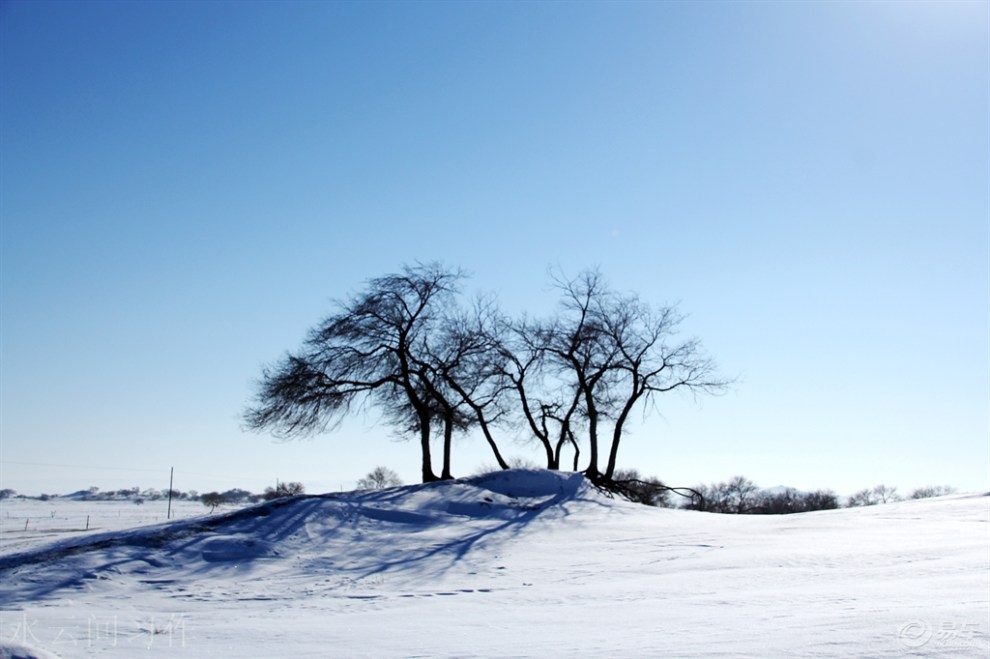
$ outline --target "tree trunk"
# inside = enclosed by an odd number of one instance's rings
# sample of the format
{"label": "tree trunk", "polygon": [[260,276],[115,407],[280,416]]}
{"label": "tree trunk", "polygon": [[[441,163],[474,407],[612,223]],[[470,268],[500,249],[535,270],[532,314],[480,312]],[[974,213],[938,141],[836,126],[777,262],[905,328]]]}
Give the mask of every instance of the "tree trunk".
{"label": "tree trunk", "polygon": [[[548,469],[554,469],[554,459],[553,448],[549,440],[548,433],[540,429],[536,422],[521,380],[514,382],[516,390],[519,396],[523,412],[529,426],[534,435],[541,443],[546,453]],[[546,412],[543,412],[544,416],[544,421]]]}
{"label": "tree trunk", "polygon": [[484,435],[491,449],[500,468],[504,470],[509,468],[509,466],[504,459],[501,454],[494,439],[491,434],[490,429],[482,414],[478,412],[478,419]]}
{"label": "tree trunk", "polygon": [[640,396],[634,392],[634,393],[626,402],[615,423],[608,461],[604,476],[606,480],[611,480],[616,466],[617,454],[618,449],[624,424],[632,408]]}
{"label": "tree trunk", "polygon": [[490,428],[485,418],[484,409],[474,401],[460,385],[455,379],[448,379],[450,386],[457,392],[473,411],[485,438],[491,448],[493,453],[500,468],[504,470],[509,469],[509,465],[504,460],[491,433]]}
{"label": "tree trunk", "polygon": [[451,452],[453,425],[453,420],[452,416],[449,412],[444,415],[443,463],[441,479],[446,480],[452,479],[450,464],[451,460]]}
{"label": "tree trunk", "polygon": [[555,453],[548,441],[542,441],[546,452],[547,462],[547,469],[552,470],[557,470],[559,467],[559,450]]}
{"label": "tree trunk", "polygon": [[433,473],[432,467],[430,441],[430,430],[429,415],[419,414],[420,424],[420,436],[422,456],[422,479],[424,483],[436,481],[440,479]]}
{"label": "tree trunk", "polygon": [[587,477],[594,482],[598,480],[601,474],[598,469],[598,442],[597,431],[598,415],[592,395],[586,392],[586,402],[588,409],[589,451],[589,464],[585,472]]}
{"label": "tree trunk", "polygon": [[569,426],[562,423],[559,437],[555,447],[554,461],[555,463],[554,469],[559,469],[561,464],[563,447],[568,441],[572,441],[574,440],[569,440],[570,436]]}
{"label": "tree trunk", "polygon": [[566,426],[561,432],[560,438],[556,447],[556,465],[558,470],[562,462],[562,449],[565,443],[570,443],[574,450],[572,471],[578,471],[580,448],[571,431],[569,426]]}

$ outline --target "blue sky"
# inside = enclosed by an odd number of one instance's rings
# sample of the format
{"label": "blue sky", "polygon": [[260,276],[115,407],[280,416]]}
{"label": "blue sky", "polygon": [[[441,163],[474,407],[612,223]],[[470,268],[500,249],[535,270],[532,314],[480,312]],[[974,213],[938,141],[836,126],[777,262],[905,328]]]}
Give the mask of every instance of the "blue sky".
{"label": "blue sky", "polygon": [[[277,479],[302,481],[310,492],[344,489],[379,463],[414,481],[419,470],[415,443],[395,442],[388,427],[357,417],[335,434],[288,444],[241,431],[240,416],[263,366],[299,344],[306,330],[364,281],[414,261],[440,260],[472,271],[468,291],[497,292],[506,310],[542,313],[555,303],[545,275],[550,265],[571,273],[598,265],[613,285],[658,303],[680,302],[686,333],[697,336],[737,384],[728,395],[700,401],[671,396],[625,440],[618,462],[683,486],[744,474],[760,484],[853,491],[882,482],[902,488],[948,483],[964,490],[990,490],[990,34],[987,2],[616,3],[18,2],[0,3],[0,484],[30,494],[96,487],[165,487],[172,465],[178,489],[262,489]],[[464,475],[491,461],[481,440],[466,438],[454,452],[454,472]],[[507,439],[509,454],[536,458],[536,451]]]}

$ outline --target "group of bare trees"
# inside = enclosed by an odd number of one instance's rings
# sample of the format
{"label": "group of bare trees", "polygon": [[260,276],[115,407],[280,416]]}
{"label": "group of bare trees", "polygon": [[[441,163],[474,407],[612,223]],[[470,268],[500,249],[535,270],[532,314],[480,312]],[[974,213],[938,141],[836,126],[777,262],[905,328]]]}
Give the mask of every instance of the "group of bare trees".
{"label": "group of bare trees", "polygon": [[792,488],[780,488],[764,489],[759,487],[751,480],[742,476],[735,476],[727,481],[705,485],[699,485],[692,489],[697,494],[683,507],[710,512],[733,514],[784,514],[834,509],[840,507],[837,495],[830,490],[819,490],[808,492],[801,492]]}
{"label": "group of bare trees", "polygon": [[[847,502],[847,506],[852,507],[868,506],[904,500],[897,491],[897,487],[880,484],[871,488],[867,488],[850,495]],[[956,489],[950,486],[945,485],[941,486],[926,486],[912,490],[907,496],[908,499],[919,499],[943,496],[955,493]]]}
{"label": "group of bare trees", "polygon": [[[842,505],[838,496],[830,489],[804,492],[784,487],[765,489],[759,487],[752,481],[742,476],[737,476],[723,482],[697,486],[689,489],[692,494],[685,508],[710,512],[736,514],[784,514],[835,509]],[[860,507],[902,501],[895,487],[881,484],[871,488],[864,489],[849,496],[844,503],[845,507]],[[907,498],[916,499],[942,496],[954,493],[956,488],[948,486],[927,486],[911,491]]]}
{"label": "group of bare trees", "polygon": [[[405,266],[401,272],[370,280],[364,290],[337,305],[337,310],[311,329],[301,348],[263,372],[256,401],[245,413],[246,426],[288,438],[335,429],[352,411],[371,408],[400,434],[417,437],[421,451],[421,471],[423,482],[452,478],[451,457],[454,435],[478,433],[487,443],[499,468],[509,468],[498,446],[501,436],[528,434],[541,446],[548,469],[559,469],[570,451],[570,468],[580,469],[596,483],[613,482],[624,429],[633,413],[654,404],[658,395],[680,389],[703,394],[719,392],[729,385],[695,339],[678,339],[677,331],[682,318],[674,306],[653,307],[632,294],[614,292],[596,270],[587,271],[572,279],[554,275],[553,283],[560,294],[559,307],[549,318],[508,318],[491,298],[478,298],[464,306],[459,295],[464,272],[435,264]],[[441,447],[440,475],[434,471],[433,441]]]}
{"label": "group of bare trees", "polygon": [[235,489],[222,493],[214,491],[202,494],[198,498],[205,506],[209,507],[211,514],[218,507],[228,503],[234,503],[246,501],[255,502],[261,500],[268,501],[303,494],[306,490],[301,482],[277,482],[275,487],[267,486],[263,495],[255,495],[243,490]]}

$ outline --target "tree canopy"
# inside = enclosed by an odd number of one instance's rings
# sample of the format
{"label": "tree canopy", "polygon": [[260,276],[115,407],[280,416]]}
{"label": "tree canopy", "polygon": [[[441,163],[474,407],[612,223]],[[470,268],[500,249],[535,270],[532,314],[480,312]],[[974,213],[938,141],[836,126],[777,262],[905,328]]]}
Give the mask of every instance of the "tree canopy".
{"label": "tree canopy", "polygon": [[[493,298],[479,298],[466,306],[459,293],[465,272],[433,263],[403,267],[401,272],[370,280],[362,291],[335,305],[337,310],[311,329],[301,348],[263,371],[255,404],[244,413],[247,427],[290,438],[334,429],[351,412],[369,405],[399,433],[419,439],[422,481],[452,478],[451,457],[454,434],[480,433],[501,468],[509,468],[499,449],[499,434],[529,434],[544,450],[548,469],[559,469],[565,448],[573,451],[573,469],[578,470],[582,447],[588,452],[583,472],[595,482],[611,482],[616,474],[618,452],[628,420],[636,407],[645,411],[656,404],[659,395],[680,389],[698,393],[718,393],[728,386],[696,338],[677,339],[682,316],[674,306],[651,306],[634,295],[612,291],[597,270],[589,270],[572,279],[551,275],[561,300],[555,312],[544,318],[511,318],[502,313]],[[436,438],[443,448],[440,475],[435,474],[431,443]]]}

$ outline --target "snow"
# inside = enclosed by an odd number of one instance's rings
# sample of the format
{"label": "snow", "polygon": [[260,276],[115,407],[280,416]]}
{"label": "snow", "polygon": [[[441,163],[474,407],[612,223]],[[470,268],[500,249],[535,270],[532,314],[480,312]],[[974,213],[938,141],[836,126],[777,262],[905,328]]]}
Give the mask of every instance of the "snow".
{"label": "snow", "polygon": [[[231,511],[130,528],[56,532],[24,538],[16,525],[5,524],[0,544],[0,656],[146,657],[517,657],[658,656],[763,657],[906,656],[987,657],[990,651],[990,496],[965,495],[787,516],[733,516],[652,508],[608,498],[575,474],[517,470],[467,479],[383,490],[294,497]],[[23,524],[36,502],[3,500],[2,516]],[[84,502],[61,502],[59,510]]]}

